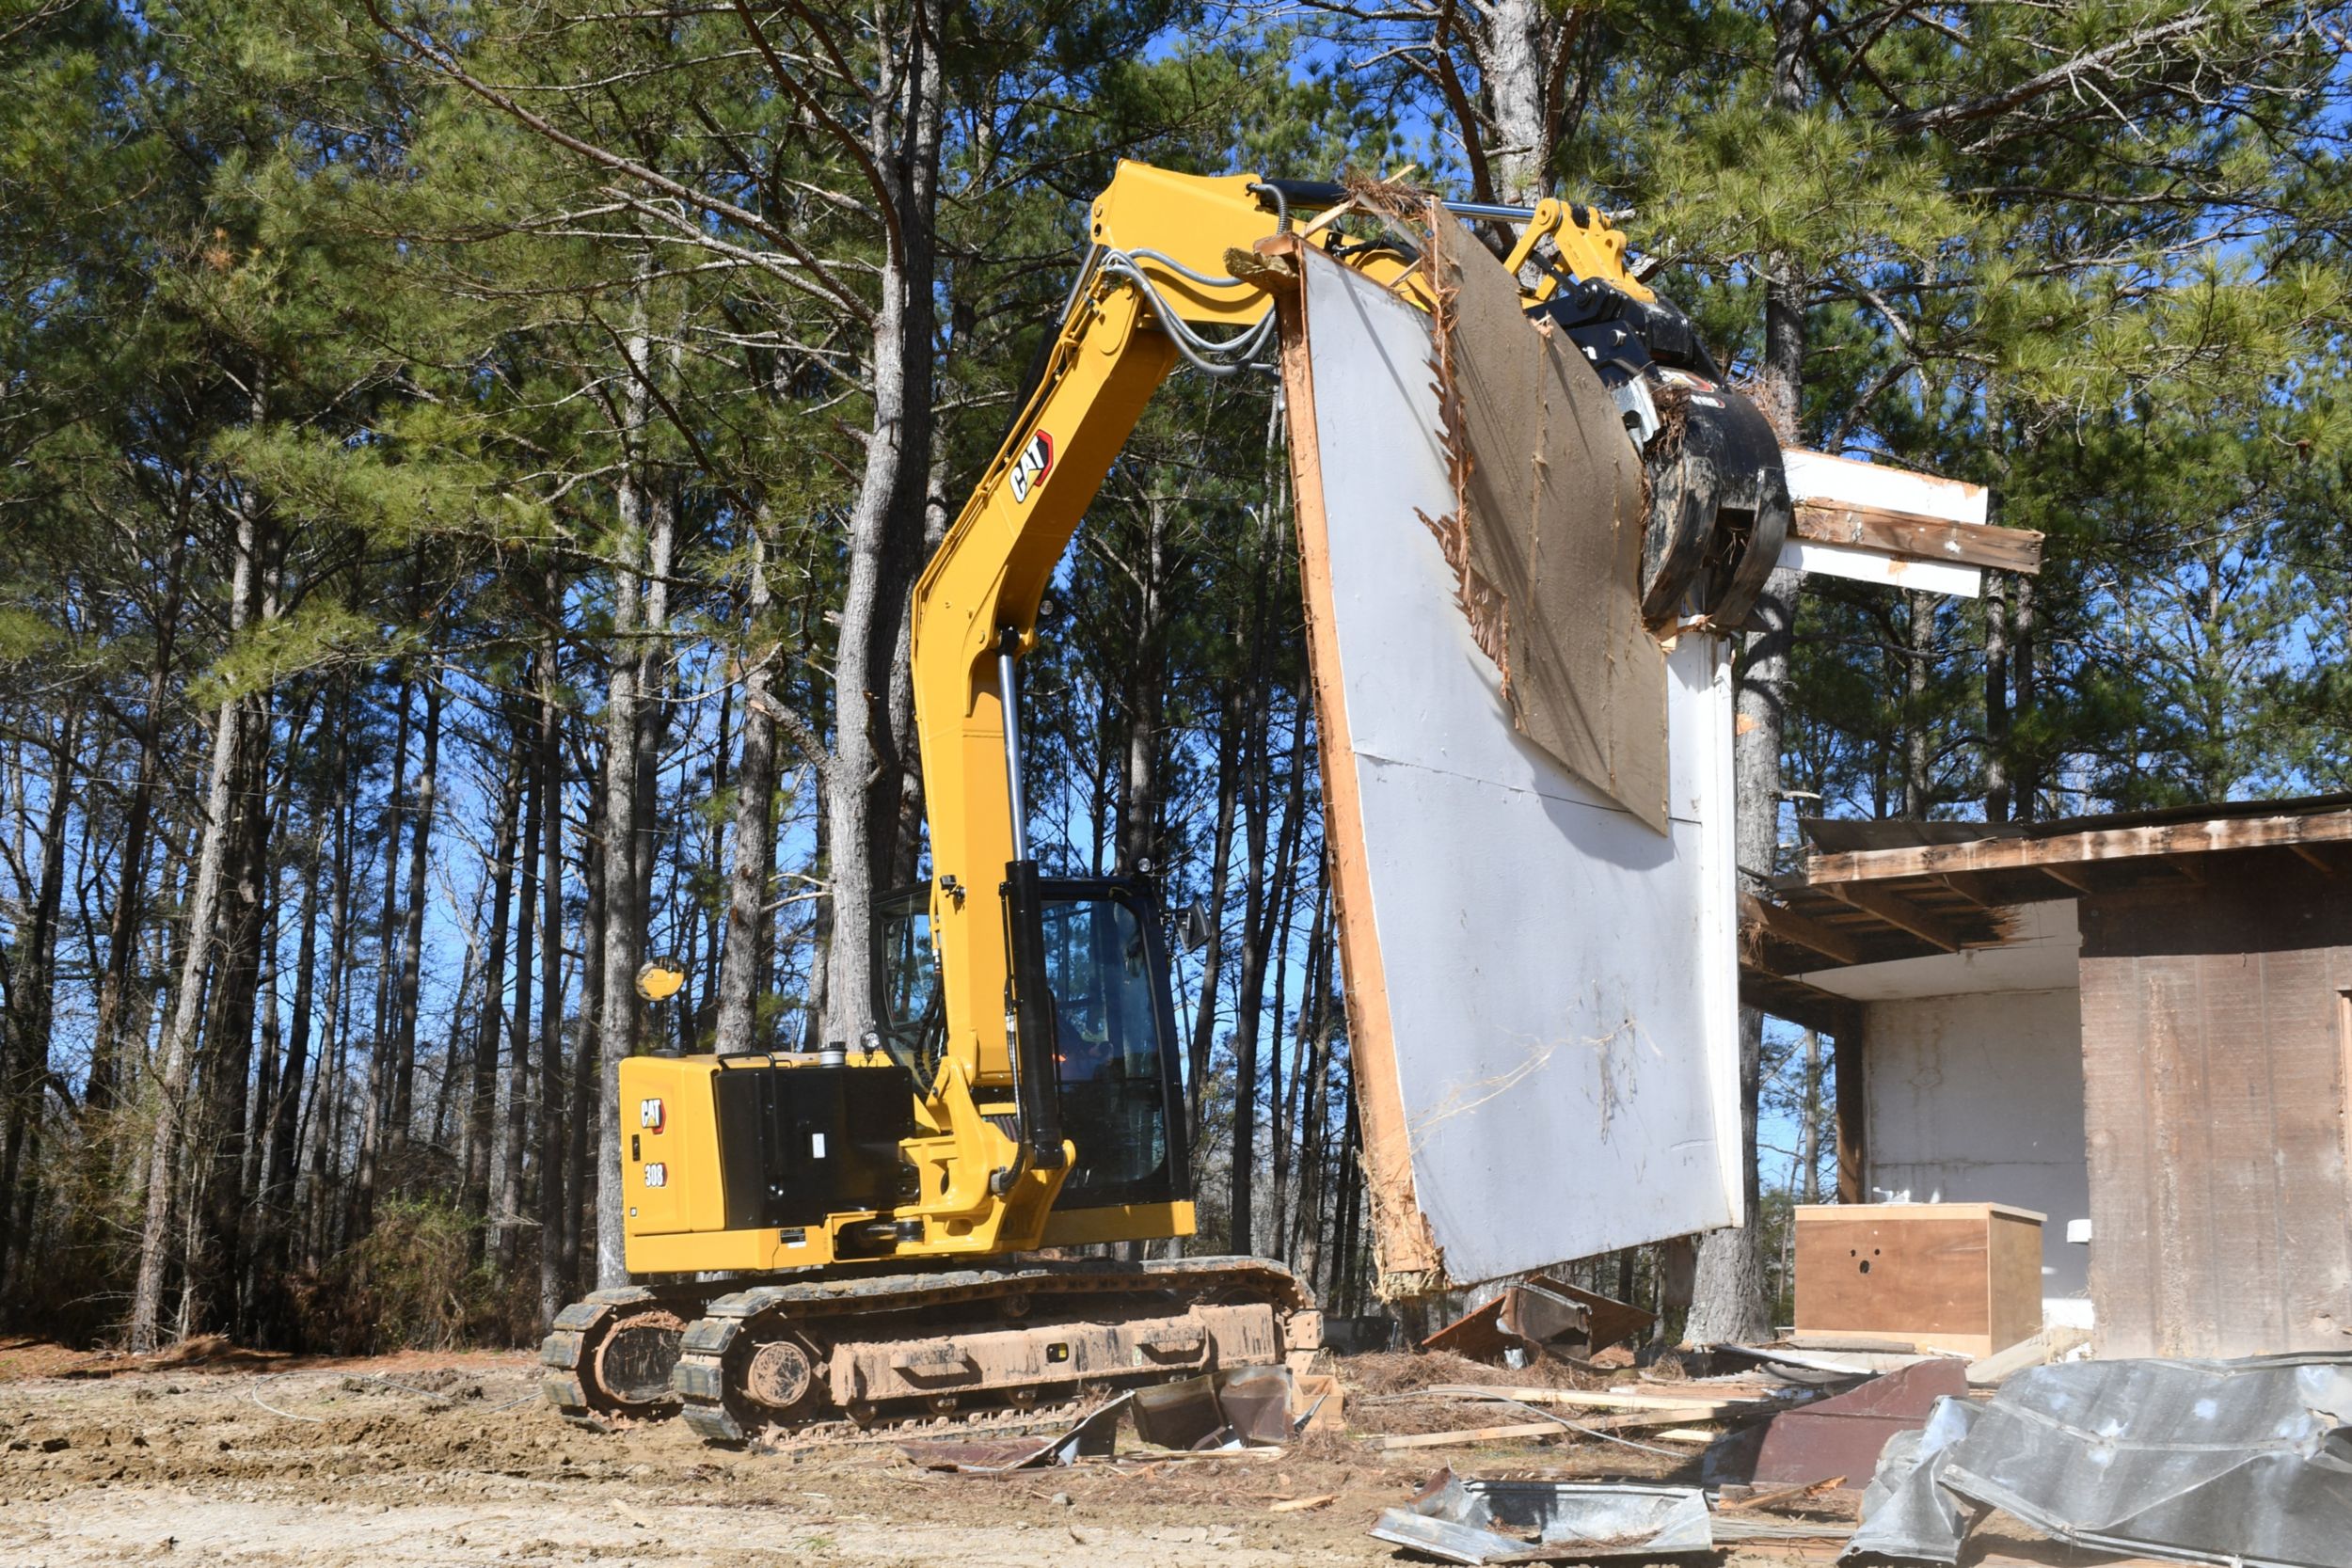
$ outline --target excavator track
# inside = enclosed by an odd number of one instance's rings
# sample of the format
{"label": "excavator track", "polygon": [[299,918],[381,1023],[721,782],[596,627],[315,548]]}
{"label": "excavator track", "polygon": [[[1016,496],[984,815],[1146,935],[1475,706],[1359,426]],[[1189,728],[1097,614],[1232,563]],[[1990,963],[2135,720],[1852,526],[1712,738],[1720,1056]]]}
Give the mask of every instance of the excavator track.
{"label": "excavator track", "polygon": [[656,1289],[627,1287],[596,1291],[560,1312],[541,1348],[543,1393],[564,1417],[575,1422],[608,1431],[675,1416],[679,1405],[671,1383],[686,1324],[701,1313],[712,1291],[708,1288]]}
{"label": "excavator track", "polygon": [[1275,1364],[1320,1348],[1321,1318],[1304,1286],[1281,1266],[1255,1259],[1207,1258],[1136,1263],[1094,1259],[1039,1261],[991,1269],[782,1281],[718,1296],[682,1336],[673,1386],[688,1425],[710,1443],[791,1445],[912,1428],[969,1431],[987,1423],[1031,1424],[1063,1413],[1074,1419],[1111,1390],[1238,1366]]}

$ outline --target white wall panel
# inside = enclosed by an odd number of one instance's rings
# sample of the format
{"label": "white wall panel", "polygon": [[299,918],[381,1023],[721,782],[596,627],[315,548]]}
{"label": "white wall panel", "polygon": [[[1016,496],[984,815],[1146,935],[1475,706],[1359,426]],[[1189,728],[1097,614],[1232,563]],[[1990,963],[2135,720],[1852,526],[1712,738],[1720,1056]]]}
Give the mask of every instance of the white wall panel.
{"label": "white wall panel", "polygon": [[[1385,1034],[1410,1151],[1411,1195],[1456,1284],[1740,1220],[1729,648],[1716,637],[1688,637],[1673,651],[1667,711],[1671,831],[1663,835],[1573,780],[1515,731],[1495,668],[1474,644],[1436,538],[1422,518],[1451,512],[1454,496],[1439,443],[1427,317],[1362,277],[1310,254],[1303,271],[1317,475],[1301,473],[1301,521],[1312,610],[1321,597],[1331,624],[1318,643],[1318,695],[1342,742],[1355,790],[1334,792],[1333,842],[1361,854],[1371,908],[1345,908],[1345,951],[1359,955],[1368,916],[1386,982],[1350,1011],[1359,1037]],[[1383,1060],[1377,1037],[1359,1059]]]}

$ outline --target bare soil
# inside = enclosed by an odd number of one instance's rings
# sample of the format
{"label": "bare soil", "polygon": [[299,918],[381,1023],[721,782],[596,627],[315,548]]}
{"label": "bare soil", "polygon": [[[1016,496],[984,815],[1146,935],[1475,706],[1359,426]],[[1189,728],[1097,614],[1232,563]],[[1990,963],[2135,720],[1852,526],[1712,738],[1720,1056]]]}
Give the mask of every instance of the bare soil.
{"label": "bare soil", "polygon": [[[1366,1432],[1395,1431],[1390,1403],[1350,1404],[1350,1434],[1315,1435],[1280,1456],[1089,1465],[988,1478],[926,1472],[887,1441],[774,1453],[708,1448],[675,1420],[607,1434],[568,1426],[537,1400],[535,1361],[525,1352],[306,1361],[215,1348],[157,1363],[0,1341],[0,1565],[33,1568],[143,1562],[387,1568],[399,1565],[582,1563],[728,1568],[805,1561],[1025,1568],[1077,1559],[1116,1568],[1254,1568],[1279,1563],[1389,1563],[1397,1556],[1365,1533],[1382,1508],[1402,1502],[1443,1465],[1479,1474],[1663,1477],[1675,1464],[1617,1447],[1514,1443],[1383,1455]],[[1384,1359],[1341,1375],[1360,1393],[1394,1393],[1486,1368],[1391,1366]],[[1450,1405],[1460,1427],[1490,1418]]]}

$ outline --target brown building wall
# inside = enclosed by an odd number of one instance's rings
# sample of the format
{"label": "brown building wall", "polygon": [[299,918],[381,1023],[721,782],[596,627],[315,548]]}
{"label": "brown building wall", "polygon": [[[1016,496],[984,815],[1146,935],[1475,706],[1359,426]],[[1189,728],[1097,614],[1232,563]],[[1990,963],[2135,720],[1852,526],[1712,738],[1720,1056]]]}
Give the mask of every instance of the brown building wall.
{"label": "brown building wall", "polygon": [[2346,1185],[2347,988],[2352,988],[2352,889],[2282,852],[2200,864],[2205,883],[2081,899],[2083,1042],[2092,1236],[2089,1269],[2100,1354],[2229,1356],[2296,1350],[2352,1350],[2352,1188]]}

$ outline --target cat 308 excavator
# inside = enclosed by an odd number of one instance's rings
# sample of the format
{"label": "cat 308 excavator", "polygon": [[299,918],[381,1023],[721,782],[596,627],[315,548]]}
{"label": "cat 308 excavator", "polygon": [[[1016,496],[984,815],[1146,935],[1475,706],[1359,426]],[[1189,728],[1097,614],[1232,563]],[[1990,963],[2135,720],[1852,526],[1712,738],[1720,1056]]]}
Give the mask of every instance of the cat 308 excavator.
{"label": "cat 308 excavator", "polygon": [[[563,1310],[543,1348],[548,1399],[574,1418],[609,1425],[679,1413],[706,1439],[732,1444],[899,1421],[1041,1412],[1100,1390],[1311,1355],[1322,1321],[1301,1282],[1274,1262],[1232,1256],[1130,1261],[1078,1248],[1190,1236],[1196,1221],[1163,917],[1150,879],[1046,876],[1026,836],[1017,675],[1058,559],[1155,388],[1181,360],[1216,376],[1264,365],[1275,326],[1274,280],[1249,262],[1257,241],[1283,232],[1432,308],[1409,225],[1300,221],[1365,189],[1245,175],[1197,178],[1125,162],[1091,210],[1090,244],[1033,393],[913,593],[913,675],[933,876],[880,911],[876,1032],[815,1053],[629,1057],[618,1069],[628,1269],[646,1284],[598,1291]],[[1724,386],[1687,318],[1627,270],[1625,235],[1591,208],[1549,199],[1532,209],[1445,203],[1503,240],[1529,309],[1582,347],[1619,405],[1649,476],[1644,608],[1736,626],[1775,560],[1790,511],[1776,440],[1755,406]]]}

